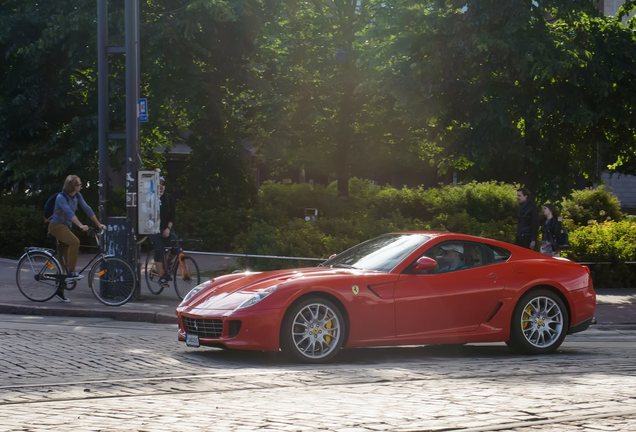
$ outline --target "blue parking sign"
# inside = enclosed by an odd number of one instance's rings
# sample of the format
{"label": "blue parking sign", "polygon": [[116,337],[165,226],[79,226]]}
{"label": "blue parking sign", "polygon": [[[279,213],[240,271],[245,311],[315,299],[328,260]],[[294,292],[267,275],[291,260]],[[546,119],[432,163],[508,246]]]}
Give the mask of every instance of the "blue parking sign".
{"label": "blue parking sign", "polygon": [[139,121],[144,123],[148,121],[148,119],[147,98],[140,98],[138,104],[138,117]]}

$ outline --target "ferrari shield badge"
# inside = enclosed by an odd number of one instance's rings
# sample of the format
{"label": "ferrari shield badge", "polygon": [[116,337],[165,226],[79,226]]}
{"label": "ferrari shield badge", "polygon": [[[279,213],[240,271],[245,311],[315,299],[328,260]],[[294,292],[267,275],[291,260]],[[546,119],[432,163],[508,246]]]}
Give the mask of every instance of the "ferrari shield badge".
{"label": "ferrari shield badge", "polygon": [[358,285],[354,285],[353,284],[352,289],[353,294],[357,296],[359,293],[359,287]]}

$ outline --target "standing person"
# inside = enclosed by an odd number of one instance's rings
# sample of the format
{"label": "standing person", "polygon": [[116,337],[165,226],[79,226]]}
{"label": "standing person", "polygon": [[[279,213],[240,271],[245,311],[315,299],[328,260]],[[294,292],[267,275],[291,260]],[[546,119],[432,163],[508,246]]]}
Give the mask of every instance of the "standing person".
{"label": "standing person", "polygon": [[172,240],[177,239],[173,229],[174,223],[175,207],[174,202],[171,196],[165,192],[165,179],[162,175],[160,178],[159,190],[160,198],[160,232],[152,235],[150,237],[153,244],[155,269],[160,278],[160,283],[167,283],[171,278],[167,272],[164,265],[164,249],[165,245],[169,245]]}
{"label": "standing person", "polygon": [[[81,195],[80,191],[82,187],[81,179],[76,175],[68,175],[65,180],[63,190],[56,196],[54,210],[49,222],[48,228],[48,232],[58,240],[58,244],[60,255],[63,259],[68,273],[65,281],[78,280],[82,277],[75,272],[79,251],[80,242],[77,236],[72,233],[71,228],[73,224],[77,226],[83,231],[88,231],[88,226],[82,223],[75,214],[79,205],[83,211],[93,222],[97,228],[101,230],[105,228],[98,219],[94,212]],[[63,302],[69,302],[64,293],[64,283],[61,283],[56,294],[56,298]]]}
{"label": "standing person", "polygon": [[551,204],[547,203],[543,205],[542,209],[545,219],[542,225],[542,243],[540,249],[540,253],[550,256],[559,256],[558,234],[561,229],[561,224],[557,217],[556,208]]}
{"label": "standing person", "polygon": [[534,203],[530,198],[528,190],[523,188],[517,190],[517,201],[519,205],[518,214],[518,225],[515,243],[526,248],[535,249],[538,231],[538,214],[537,209]]}

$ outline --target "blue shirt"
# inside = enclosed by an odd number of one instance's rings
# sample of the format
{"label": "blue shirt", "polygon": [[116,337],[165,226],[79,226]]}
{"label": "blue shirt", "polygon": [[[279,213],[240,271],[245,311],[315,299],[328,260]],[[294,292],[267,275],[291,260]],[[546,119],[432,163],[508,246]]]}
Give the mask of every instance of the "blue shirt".
{"label": "blue shirt", "polygon": [[49,222],[56,224],[64,224],[71,227],[72,223],[72,219],[76,212],[79,204],[85,214],[90,218],[95,214],[89,205],[85,201],[79,192],[72,197],[64,192],[60,192],[56,198],[54,212]]}

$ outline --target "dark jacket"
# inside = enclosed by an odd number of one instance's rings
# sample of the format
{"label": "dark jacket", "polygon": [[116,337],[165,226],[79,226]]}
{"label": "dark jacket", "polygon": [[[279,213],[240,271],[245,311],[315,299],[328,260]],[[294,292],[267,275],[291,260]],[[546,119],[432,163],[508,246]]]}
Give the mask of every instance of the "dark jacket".
{"label": "dark jacket", "polygon": [[168,227],[169,222],[175,223],[175,205],[174,201],[170,195],[164,192],[160,199],[160,232],[164,230]]}
{"label": "dark jacket", "polygon": [[542,227],[542,238],[543,242],[548,242],[552,247],[553,251],[559,251],[558,238],[558,234],[561,229],[561,224],[555,216],[550,219],[546,219]]}
{"label": "dark jacket", "polygon": [[534,203],[529,200],[519,206],[518,215],[517,242],[518,244],[522,243],[521,239],[528,240],[528,243],[532,241],[537,241],[538,229],[539,226],[537,209]]}

